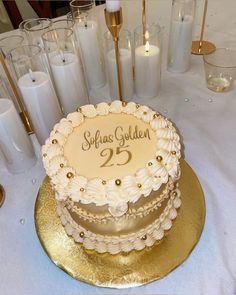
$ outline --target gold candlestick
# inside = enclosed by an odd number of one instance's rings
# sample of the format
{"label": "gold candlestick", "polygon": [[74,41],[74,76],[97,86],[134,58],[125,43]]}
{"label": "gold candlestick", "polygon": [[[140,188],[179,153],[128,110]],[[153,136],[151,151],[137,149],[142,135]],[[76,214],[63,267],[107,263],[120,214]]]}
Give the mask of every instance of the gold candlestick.
{"label": "gold candlestick", "polygon": [[122,13],[122,9],[121,7],[119,11],[112,12],[108,12],[105,8],[104,13],[105,11],[105,16],[106,24],[113,38],[115,50],[116,63],[117,71],[118,82],[119,98],[122,101],[124,101],[123,96],[123,92],[121,64],[120,60],[119,45],[119,35],[120,31],[123,21]]}
{"label": "gold candlestick", "polygon": [[19,106],[21,111],[19,115],[20,115],[22,121],[28,134],[32,134],[33,133],[33,129],[27,112],[21,99],[14,82],[10,74],[4,59],[3,54],[1,49],[0,54],[0,64],[1,64],[5,74],[6,74],[7,80],[8,80],[13,92]]}
{"label": "gold candlestick", "polygon": [[142,0],[142,18],[143,34],[143,45],[147,44],[146,43],[146,1],[144,0]]}
{"label": "gold candlestick", "polygon": [[198,41],[193,41],[192,44],[192,54],[200,55],[207,54],[208,54],[214,51],[216,48],[214,44],[208,41],[203,40],[204,31],[205,25],[206,16],[207,12],[208,0],[205,0],[203,16],[201,31],[200,40]]}

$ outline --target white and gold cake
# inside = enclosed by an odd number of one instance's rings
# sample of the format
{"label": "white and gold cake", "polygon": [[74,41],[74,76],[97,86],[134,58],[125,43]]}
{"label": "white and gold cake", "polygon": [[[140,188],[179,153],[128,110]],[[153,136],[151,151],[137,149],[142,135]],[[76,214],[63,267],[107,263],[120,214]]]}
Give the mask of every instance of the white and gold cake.
{"label": "white and gold cake", "polygon": [[93,249],[100,253],[108,252],[112,254],[134,250],[140,250],[147,246],[151,246],[158,240],[163,238],[165,230],[169,230],[172,225],[172,221],[177,215],[176,209],[181,205],[180,194],[177,182],[180,176],[179,160],[181,155],[179,137],[171,122],[156,112],[145,106],[138,105],[133,102],[126,103],[117,101],[110,103],[100,103],[96,105],[85,105],[56,124],[48,139],[42,149],[44,167],[54,189],[57,202],[57,211],[68,235],[73,237],[76,242],[82,243],[86,249]]}

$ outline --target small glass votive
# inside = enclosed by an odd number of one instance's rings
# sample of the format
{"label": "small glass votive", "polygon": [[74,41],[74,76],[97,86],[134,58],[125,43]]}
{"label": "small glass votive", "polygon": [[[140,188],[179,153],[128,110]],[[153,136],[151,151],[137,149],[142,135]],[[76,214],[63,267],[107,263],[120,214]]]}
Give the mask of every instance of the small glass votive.
{"label": "small glass votive", "polygon": [[53,127],[62,117],[61,109],[46,65],[45,56],[42,52],[42,48],[36,45],[25,45],[13,49],[10,53],[11,62],[15,70],[16,82],[18,86],[24,102],[32,122],[36,136],[40,144],[43,144],[48,137]]}
{"label": "small glass votive", "polygon": [[4,98],[0,98],[0,151],[3,157],[6,166],[9,172],[15,174],[24,172],[31,168],[36,162],[36,158],[33,146],[27,134],[20,118],[16,110],[12,101],[8,99]]}
{"label": "small glass votive", "polygon": [[157,96],[159,92],[161,85],[161,58],[162,36],[162,32],[160,26],[156,24],[150,25],[152,26],[146,25],[146,33],[143,32],[143,26],[137,27],[134,33],[135,53],[135,87],[136,95],[141,98],[152,98]]}
{"label": "small glass votive", "polygon": [[43,48],[42,35],[44,33],[52,28],[52,20],[47,18],[38,18],[36,19],[31,19],[27,20],[24,24],[24,29],[27,36],[28,42],[31,45],[37,45]]}
{"label": "small glass votive", "polygon": [[[130,101],[133,97],[133,73],[132,58],[131,37],[131,33],[127,30],[121,30],[119,37],[119,49],[121,69],[122,76],[123,96],[125,101]],[[105,40],[105,58],[107,74],[109,86],[110,99],[119,99],[118,82],[117,71],[116,58],[113,38],[110,32],[108,31],[104,34]]]}
{"label": "small glass votive", "polygon": [[231,88],[236,77],[236,49],[224,48],[217,48],[213,53],[207,54],[203,56],[207,88],[216,92],[226,92]]}
{"label": "small glass votive", "polygon": [[47,32],[42,36],[45,50],[48,56],[48,59],[51,69],[52,76],[55,84],[57,93],[64,113],[66,115],[71,112],[74,112],[80,106],[88,103],[88,95],[81,61],[78,50],[77,45],[74,38],[74,34],[72,30],[67,28],[57,28]]}
{"label": "small glass votive", "polygon": [[[102,88],[106,82],[105,79],[104,65],[102,53],[102,45],[100,41],[101,32],[99,32],[100,27],[96,18],[93,7],[94,7],[95,0],[88,0],[82,1],[74,0],[70,2],[71,15],[75,22],[75,26],[74,29],[79,45],[85,72],[86,77],[89,89]],[[67,16],[70,17],[70,15]]]}

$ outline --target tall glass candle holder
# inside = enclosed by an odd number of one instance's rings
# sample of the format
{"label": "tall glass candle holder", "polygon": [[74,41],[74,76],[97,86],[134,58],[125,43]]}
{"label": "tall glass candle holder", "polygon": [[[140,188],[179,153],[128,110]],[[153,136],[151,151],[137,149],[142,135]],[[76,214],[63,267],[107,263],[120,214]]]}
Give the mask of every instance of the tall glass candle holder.
{"label": "tall glass candle holder", "polygon": [[168,61],[168,70],[174,72],[180,72],[178,73],[184,72],[188,70],[190,66],[191,51],[192,41],[192,36],[194,20],[195,12],[196,0],[172,0],[171,24],[169,38]]}
{"label": "tall glass candle holder", "polygon": [[93,13],[94,1],[90,0],[86,1],[79,1],[75,0],[70,2],[71,14],[75,22],[75,31],[77,39],[79,42],[83,63],[88,84],[90,89],[102,87],[105,83],[105,78],[104,65],[102,55],[101,45],[99,41],[99,27]]}
{"label": "tall glass candle holder", "polygon": [[73,31],[75,23],[75,21],[71,18],[73,17],[66,17],[68,16],[65,17],[61,19],[57,19],[53,20],[52,27],[52,29],[72,29]]}
{"label": "tall glass candle holder", "polygon": [[136,28],[134,33],[135,53],[135,89],[137,97],[146,98],[152,98],[157,96],[159,92],[161,85],[161,59],[162,37],[162,33],[161,29],[159,25],[154,24],[150,26],[147,24],[145,25],[146,30],[144,34],[143,29],[143,25]]}
{"label": "tall glass candle holder", "polygon": [[15,71],[15,75],[17,78],[17,83],[27,109],[33,124],[36,136],[40,144],[43,144],[48,137],[55,124],[62,118],[62,114],[58,100],[46,66],[45,57],[40,47],[35,45],[26,45],[13,49],[11,52],[11,61]]}
{"label": "tall glass candle holder", "polygon": [[[133,97],[133,73],[132,58],[131,37],[131,33],[127,30],[121,30],[119,38],[119,46],[121,69],[122,77],[123,93],[123,97],[125,101],[130,101]],[[118,79],[117,75],[116,60],[114,44],[113,38],[110,32],[108,30],[105,35],[105,46],[106,44],[105,53],[105,58],[107,74],[109,86],[109,90],[111,99],[119,99]]]}
{"label": "tall glass candle holder", "polygon": [[80,106],[88,103],[88,95],[86,87],[82,65],[77,46],[74,38],[74,34],[71,29],[63,28],[58,28],[47,32],[42,36],[44,44],[44,47],[47,53],[52,75],[56,88],[57,93],[63,110],[64,114],[68,115],[67,114],[76,110]]}
{"label": "tall glass candle holder", "polygon": [[0,98],[0,152],[3,159],[7,168],[10,172],[14,174],[19,173],[26,171],[32,167],[36,162],[36,158],[34,150],[31,142],[26,132],[19,116],[16,110],[12,101],[8,99],[4,98]]}
{"label": "tall glass candle holder", "polygon": [[52,20],[47,18],[39,18],[35,19],[30,19],[24,23],[24,29],[28,40],[28,44],[33,45],[37,45],[43,48],[42,34],[51,29],[52,29]]}

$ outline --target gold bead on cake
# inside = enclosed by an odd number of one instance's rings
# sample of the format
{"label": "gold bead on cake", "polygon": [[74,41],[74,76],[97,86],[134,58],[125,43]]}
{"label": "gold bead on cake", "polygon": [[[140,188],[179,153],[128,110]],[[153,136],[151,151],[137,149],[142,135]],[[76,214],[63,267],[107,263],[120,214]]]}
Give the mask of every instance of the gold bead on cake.
{"label": "gold bead on cake", "polygon": [[171,151],[172,156],[173,155],[176,155],[176,151]]}
{"label": "gold bead on cake", "polygon": [[85,189],[82,187],[80,189],[81,192],[84,192]]}
{"label": "gold bead on cake", "polygon": [[106,181],[104,180],[102,180],[102,184],[105,185],[106,185]]}
{"label": "gold bead on cake", "polygon": [[60,167],[63,168],[64,166],[63,162],[62,164],[61,162]]}
{"label": "gold bead on cake", "polygon": [[139,104],[136,104],[136,105],[137,110],[140,106]]}
{"label": "gold bead on cake", "polygon": [[79,235],[82,239],[83,238],[85,234],[83,233],[85,232],[80,232]]}
{"label": "gold bead on cake", "polygon": [[119,186],[121,185],[121,180],[120,179],[116,179],[115,182],[116,185]]}
{"label": "gold bead on cake", "polygon": [[173,193],[174,198],[175,197],[177,196],[177,192],[175,190]]}
{"label": "gold bead on cake", "polygon": [[159,117],[159,114],[155,113],[153,116],[154,119]]}
{"label": "gold bead on cake", "polygon": [[137,185],[138,188],[141,188],[142,186],[141,182],[140,184],[139,182]]}
{"label": "gold bead on cake", "polygon": [[74,177],[74,174],[70,172],[67,173],[67,178],[69,178],[69,179]]}
{"label": "gold bead on cake", "polygon": [[143,111],[143,115],[147,115],[147,114],[146,110],[144,113]]}
{"label": "gold bead on cake", "polygon": [[122,104],[122,105],[124,108],[127,104],[127,102],[123,101]]}
{"label": "gold bead on cake", "polygon": [[146,240],[147,239],[147,235],[145,235],[141,237],[141,240]]}
{"label": "gold bead on cake", "polygon": [[77,107],[77,112],[81,112],[82,110],[80,106],[78,109]]}
{"label": "gold bead on cake", "polygon": [[162,156],[158,155],[156,158],[157,161],[160,162],[163,160]]}
{"label": "gold bead on cake", "polygon": [[154,163],[150,162],[149,161],[148,166],[152,166],[153,164]]}
{"label": "gold bead on cake", "polygon": [[58,143],[57,139],[53,139],[52,142],[52,144],[57,144]]}
{"label": "gold bead on cake", "polygon": [[48,155],[45,153],[44,152],[43,157],[46,157]]}

